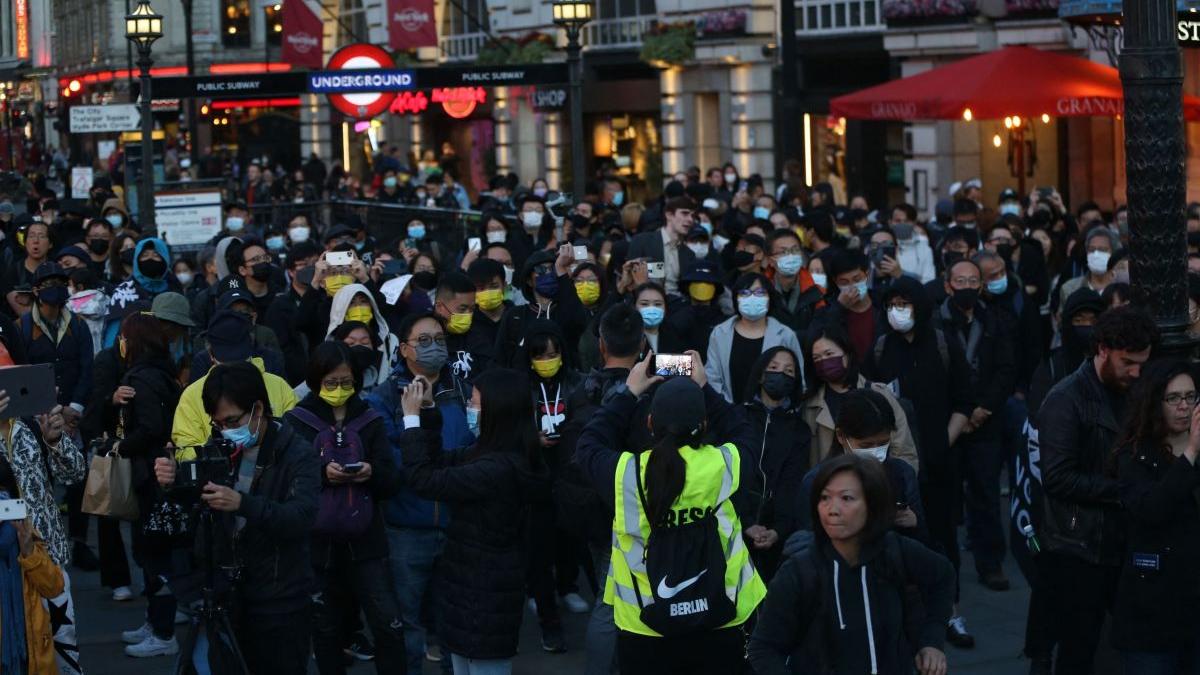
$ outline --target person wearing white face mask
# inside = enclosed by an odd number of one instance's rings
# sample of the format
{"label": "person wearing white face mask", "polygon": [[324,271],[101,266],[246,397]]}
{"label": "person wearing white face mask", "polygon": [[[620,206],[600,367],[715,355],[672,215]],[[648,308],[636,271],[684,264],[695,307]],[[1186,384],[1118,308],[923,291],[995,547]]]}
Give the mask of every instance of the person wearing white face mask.
{"label": "person wearing white face mask", "polygon": [[804,267],[805,259],[800,237],[792,229],[776,229],[767,236],[766,244],[768,256],[764,260],[768,273],[772,277],[774,289],[780,300],[776,314],[783,323],[794,330],[802,330],[809,325],[824,296],[823,290]]}
{"label": "person wearing white face mask", "polygon": [[1108,264],[1113,254],[1119,247],[1116,238],[1108,227],[1101,224],[1092,227],[1085,236],[1084,240],[1086,267],[1085,273],[1062,284],[1059,294],[1059,307],[1064,306],[1067,298],[1076,290],[1085,286],[1100,294],[1112,281],[1113,277]]}
{"label": "person wearing white face mask", "polygon": [[[771,305],[771,281],[761,274],[743,274],[732,286],[737,314],[714,328],[709,339],[705,368],[711,386],[729,402],[742,403],[746,390],[746,382],[753,365],[762,352],[777,346],[784,346],[798,354],[801,349],[795,332],[778,320],[767,315]],[[807,381],[803,367],[795,374],[803,389]]]}
{"label": "person wearing white face mask", "polygon": [[308,241],[312,235],[312,226],[311,221],[307,215],[299,214],[292,218],[287,229],[287,237],[290,243],[293,245]]}

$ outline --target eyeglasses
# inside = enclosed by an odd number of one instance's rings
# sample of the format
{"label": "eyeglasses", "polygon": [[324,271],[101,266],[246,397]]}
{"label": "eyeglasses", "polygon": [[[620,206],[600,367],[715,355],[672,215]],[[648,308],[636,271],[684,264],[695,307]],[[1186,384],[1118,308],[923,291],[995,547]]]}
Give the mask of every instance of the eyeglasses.
{"label": "eyeglasses", "polygon": [[266,262],[270,262],[271,258],[269,254],[264,253],[247,260],[243,263],[246,265],[253,265]]}
{"label": "eyeglasses", "polygon": [[342,379],[330,379],[322,380],[321,385],[324,390],[348,389],[354,389],[354,380],[351,378],[344,378]]}
{"label": "eyeglasses", "polygon": [[795,246],[780,250],[776,251],[772,254],[776,257],[786,255],[802,254],[802,248],[799,246]]}
{"label": "eyeglasses", "polygon": [[1185,403],[1190,406],[1195,404],[1200,399],[1200,395],[1195,391],[1184,393],[1172,393],[1163,397],[1163,402],[1170,406],[1177,406],[1181,403]]}
{"label": "eyeglasses", "polygon": [[911,308],[915,305],[905,300],[901,299],[895,299],[888,304],[888,309],[902,309]]}
{"label": "eyeglasses", "polygon": [[423,334],[414,339],[411,339],[405,342],[411,345],[414,341],[420,346],[427,347],[434,343],[441,345],[446,345],[446,338],[444,334],[431,335]]}
{"label": "eyeglasses", "polygon": [[767,297],[769,293],[766,288],[761,288],[754,289],[749,289],[749,288],[738,291],[737,296],[741,298],[747,298],[752,296],[759,297]]}
{"label": "eyeglasses", "polygon": [[242,426],[240,422],[251,415],[253,411],[232,415],[222,419],[212,418],[212,426],[219,430],[229,429]]}

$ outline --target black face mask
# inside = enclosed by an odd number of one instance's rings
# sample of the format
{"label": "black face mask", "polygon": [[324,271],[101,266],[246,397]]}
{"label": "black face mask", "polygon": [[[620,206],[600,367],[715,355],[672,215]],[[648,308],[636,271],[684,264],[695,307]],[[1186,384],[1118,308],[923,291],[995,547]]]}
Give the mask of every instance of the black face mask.
{"label": "black face mask", "polygon": [[252,270],[251,277],[260,282],[266,282],[271,278],[273,271],[273,267],[272,263],[266,262],[258,263],[252,266]]}
{"label": "black face mask", "polygon": [[67,301],[69,294],[67,286],[51,286],[38,291],[36,295],[39,302],[52,307],[62,307]]}
{"label": "black face mask", "polygon": [[151,259],[139,262],[138,266],[141,273],[145,276],[152,279],[159,279],[163,277],[167,270],[167,266],[165,262],[160,260]]}
{"label": "black face mask", "polygon": [[127,249],[120,252],[119,255],[119,259],[122,264],[132,266],[134,261],[133,259],[134,255],[134,249]]}
{"label": "black face mask", "polygon": [[795,377],[782,372],[768,372],[763,374],[762,387],[764,392],[770,397],[775,400],[781,400],[789,396],[793,393],[795,385]]}
{"label": "black face mask", "polygon": [[89,251],[94,254],[99,255],[107,253],[110,247],[110,243],[108,240],[100,239],[90,239],[87,243]]}
{"label": "black face mask", "polygon": [[732,262],[735,268],[741,268],[750,265],[754,262],[754,254],[748,251],[743,250],[734,252]]}
{"label": "black face mask", "polygon": [[979,296],[979,289],[954,289],[952,298],[955,305],[961,310],[968,310],[974,307],[978,300]]}
{"label": "black face mask", "polygon": [[948,270],[955,264],[967,258],[963,252],[949,250],[951,251],[943,251],[942,256],[943,268]]}
{"label": "black face mask", "polygon": [[364,373],[367,369],[378,365],[380,356],[379,352],[372,348],[364,345],[358,345],[350,348],[352,366],[358,373]]}
{"label": "black face mask", "polygon": [[1072,325],[1071,330],[1074,336],[1074,346],[1080,350],[1087,350],[1090,345],[1094,331],[1094,326],[1086,325],[1076,326]]}
{"label": "black face mask", "polygon": [[1004,244],[996,244],[996,254],[1006,261],[1010,261],[1015,248],[1013,244],[1004,243]]}
{"label": "black face mask", "polygon": [[411,280],[412,283],[424,290],[432,290],[436,288],[438,279],[436,273],[427,271],[423,271],[414,274]]}

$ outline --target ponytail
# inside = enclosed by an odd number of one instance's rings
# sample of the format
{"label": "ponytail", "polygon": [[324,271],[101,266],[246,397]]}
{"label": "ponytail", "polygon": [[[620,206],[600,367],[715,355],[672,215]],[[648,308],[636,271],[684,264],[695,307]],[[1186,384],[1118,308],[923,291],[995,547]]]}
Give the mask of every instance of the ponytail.
{"label": "ponytail", "polygon": [[686,475],[686,463],[679,453],[679,449],[685,446],[699,446],[703,432],[687,433],[678,432],[671,430],[662,435],[653,447],[646,464],[645,482],[647,518],[652,527],[662,523],[673,505],[683,491]]}

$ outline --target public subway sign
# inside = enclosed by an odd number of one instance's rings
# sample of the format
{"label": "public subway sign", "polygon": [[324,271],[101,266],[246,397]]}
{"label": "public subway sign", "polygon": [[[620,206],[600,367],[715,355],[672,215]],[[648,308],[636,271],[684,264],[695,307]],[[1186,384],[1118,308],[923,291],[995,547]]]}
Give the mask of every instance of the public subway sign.
{"label": "public subway sign", "polygon": [[288,96],[294,96],[305,91],[307,86],[305,72],[285,72],[253,75],[239,75],[176,77],[154,78],[152,95],[157,99],[168,98],[254,98]]}

